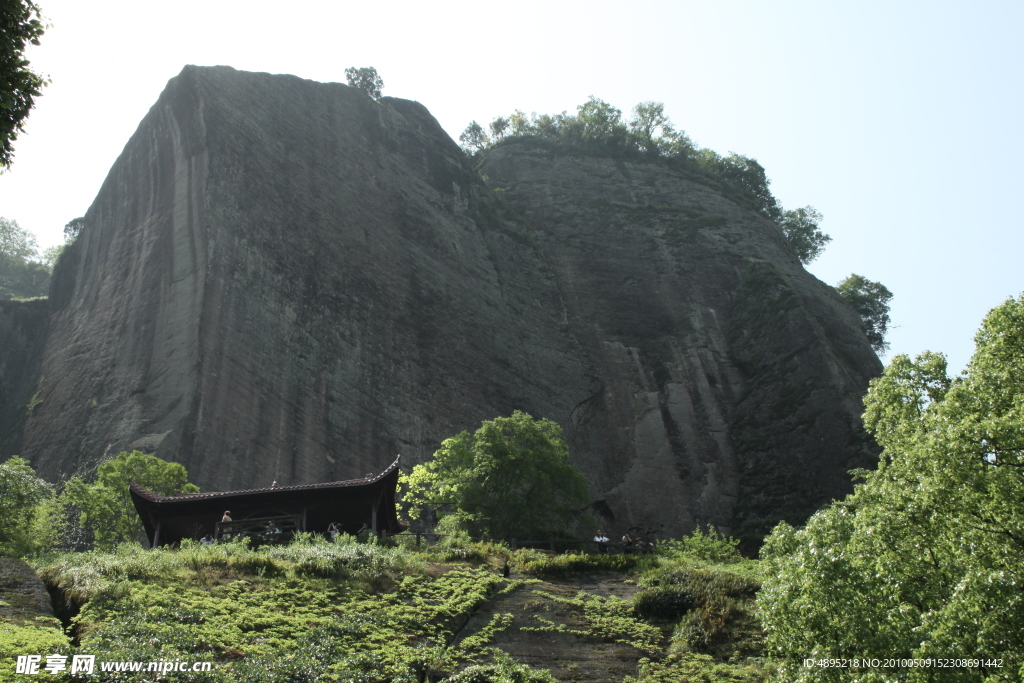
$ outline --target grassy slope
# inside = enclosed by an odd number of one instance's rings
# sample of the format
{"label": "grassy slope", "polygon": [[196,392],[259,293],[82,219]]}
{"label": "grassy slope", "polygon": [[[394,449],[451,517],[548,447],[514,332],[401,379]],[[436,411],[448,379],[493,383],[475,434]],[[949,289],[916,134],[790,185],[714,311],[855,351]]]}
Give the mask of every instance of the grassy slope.
{"label": "grassy slope", "polygon": [[[169,674],[177,681],[441,681],[459,682],[572,680],[601,681],[760,681],[765,677],[759,658],[760,633],[751,611],[756,569],[750,561],[711,564],[684,553],[658,558],[611,556],[561,556],[553,558],[539,552],[478,545],[423,551],[346,542],[336,545],[310,538],[287,547],[252,550],[238,543],[151,551],[125,547],[114,553],[64,554],[37,563],[43,579],[63,590],[73,622],[74,652],[95,654],[103,661],[213,661],[212,672]],[[500,568],[509,561],[513,576],[504,579]],[[139,674],[129,674],[122,680],[140,680]]]}

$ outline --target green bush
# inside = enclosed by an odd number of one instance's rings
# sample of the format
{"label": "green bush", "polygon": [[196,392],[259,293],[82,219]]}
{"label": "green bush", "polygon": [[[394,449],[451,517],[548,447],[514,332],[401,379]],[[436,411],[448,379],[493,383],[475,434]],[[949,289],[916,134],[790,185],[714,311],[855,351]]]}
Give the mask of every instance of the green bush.
{"label": "green bush", "polygon": [[[681,618],[673,633],[673,648],[684,652],[695,651],[712,654],[722,659],[738,656],[759,656],[762,649],[763,634],[753,609],[753,600],[759,588],[759,581],[718,566],[699,565],[687,560],[678,560],[674,562],[645,573],[638,582],[646,588],[634,597],[634,611],[638,616],[669,621]],[[744,565],[724,565],[730,569]]]}
{"label": "green bush", "polygon": [[443,680],[442,683],[558,683],[548,670],[536,670],[518,662],[502,651],[492,647],[493,663],[488,664],[471,666]]}
{"label": "green bush", "polygon": [[711,528],[705,531],[698,527],[690,535],[678,540],[669,540],[659,543],[656,550],[658,555],[669,559],[684,557],[717,564],[731,564],[743,562],[745,559],[738,549],[739,539],[728,537]]}
{"label": "green bush", "polygon": [[670,654],[666,659],[658,661],[644,659],[640,661],[637,677],[627,676],[622,683],[682,683],[692,681],[711,683],[759,683],[765,680],[766,672],[760,665],[736,665],[719,662],[708,655],[695,653]]}
{"label": "green bush", "polygon": [[[43,617],[39,617],[34,621],[26,621],[18,623],[5,619],[0,624],[0,682],[15,681],[14,663],[18,655],[29,655],[68,654],[70,649],[68,638],[63,633],[56,619]],[[25,678],[17,675],[18,679]]]}
{"label": "green bush", "polygon": [[748,577],[719,568],[679,564],[670,564],[645,573],[639,580],[640,585],[649,587],[674,586],[682,587],[700,603],[708,602],[718,596],[724,596],[740,598],[754,598],[760,586],[759,582]]}
{"label": "green bush", "polygon": [[554,577],[563,577],[577,574],[595,572],[629,572],[634,570],[642,559],[637,555],[620,554],[615,555],[605,554],[595,554],[591,555],[577,554],[568,554],[549,556],[538,553],[530,559],[513,563],[519,571],[537,576]]}
{"label": "green bush", "polygon": [[697,600],[689,593],[685,587],[677,585],[670,585],[645,590],[634,596],[633,603],[634,613],[641,618],[671,621],[679,618],[692,609],[697,605]]}
{"label": "green bush", "polygon": [[26,460],[17,456],[12,456],[0,466],[0,553],[18,557],[43,550],[52,545],[55,540],[53,528],[58,515],[54,505],[54,486],[35,476],[35,472]]}

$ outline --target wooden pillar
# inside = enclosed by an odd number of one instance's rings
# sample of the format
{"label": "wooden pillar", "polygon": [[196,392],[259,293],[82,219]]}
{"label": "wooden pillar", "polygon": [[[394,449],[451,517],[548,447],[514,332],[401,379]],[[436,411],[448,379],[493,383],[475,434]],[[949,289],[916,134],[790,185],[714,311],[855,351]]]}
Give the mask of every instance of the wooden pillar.
{"label": "wooden pillar", "polygon": [[374,534],[378,533],[378,504],[375,502],[372,508],[371,517],[371,529]]}
{"label": "wooden pillar", "polygon": [[162,520],[158,520],[154,536],[152,547],[155,548],[159,546],[161,532]]}
{"label": "wooden pillar", "polygon": [[303,506],[302,510],[301,529],[303,532],[307,531],[307,508]]}

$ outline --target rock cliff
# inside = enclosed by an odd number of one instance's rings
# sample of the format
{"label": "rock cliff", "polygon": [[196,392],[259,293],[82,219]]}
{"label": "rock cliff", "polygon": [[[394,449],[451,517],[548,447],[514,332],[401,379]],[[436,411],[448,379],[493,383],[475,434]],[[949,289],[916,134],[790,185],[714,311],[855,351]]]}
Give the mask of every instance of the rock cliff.
{"label": "rock cliff", "polygon": [[429,457],[443,438],[518,408],[563,424],[574,461],[585,471],[597,510],[615,530],[642,523],[676,534],[700,523],[754,536],[782,516],[794,521],[850,488],[847,469],[872,464],[874,450],[859,427],[860,397],[881,367],[852,312],[833,290],[805,272],[772,223],[663,164],[585,156],[534,140],[495,146],[475,169],[423,106],[390,97],[377,102],[349,86],[215,68],[186,67],[167,87],[116,161],[90,210],[81,236],[56,267],[36,404],[18,436],[23,454],[49,479],[124,449],[138,448],[184,464],[203,490],[348,479],[379,470],[402,452],[406,466]]}

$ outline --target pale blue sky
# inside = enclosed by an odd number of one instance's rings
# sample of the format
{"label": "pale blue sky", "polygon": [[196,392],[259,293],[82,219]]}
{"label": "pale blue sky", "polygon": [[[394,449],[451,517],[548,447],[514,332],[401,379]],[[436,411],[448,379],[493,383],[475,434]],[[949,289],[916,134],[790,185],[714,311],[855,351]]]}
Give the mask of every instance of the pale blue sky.
{"label": "pale blue sky", "polygon": [[374,65],[384,78],[386,95],[415,99],[426,105],[454,138],[472,118],[484,123],[515,108],[542,113],[570,110],[593,94],[627,111],[640,100],[661,100],[675,123],[704,147],[756,157],[766,168],[776,195],[787,209],[811,204],[826,216],[822,226],[835,240],[809,270],[832,285],[853,271],[884,283],[894,292],[892,353],[946,352],[955,371],[967,363],[974,333],[987,310],[1024,289],[1023,245],[1019,201],[1024,196],[1022,74],[1024,60],[1024,4],[1017,2],[803,2],[761,1],[651,2],[384,3],[308,2],[301,5],[233,0],[124,1],[38,0],[53,26],[30,54],[34,66],[52,78],[16,147],[15,166],[0,178],[0,213],[36,233],[43,247],[60,241],[63,223],[85,212],[115,158],[168,80],[189,63],[292,74],[320,81],[344,81],[344,67]]}

